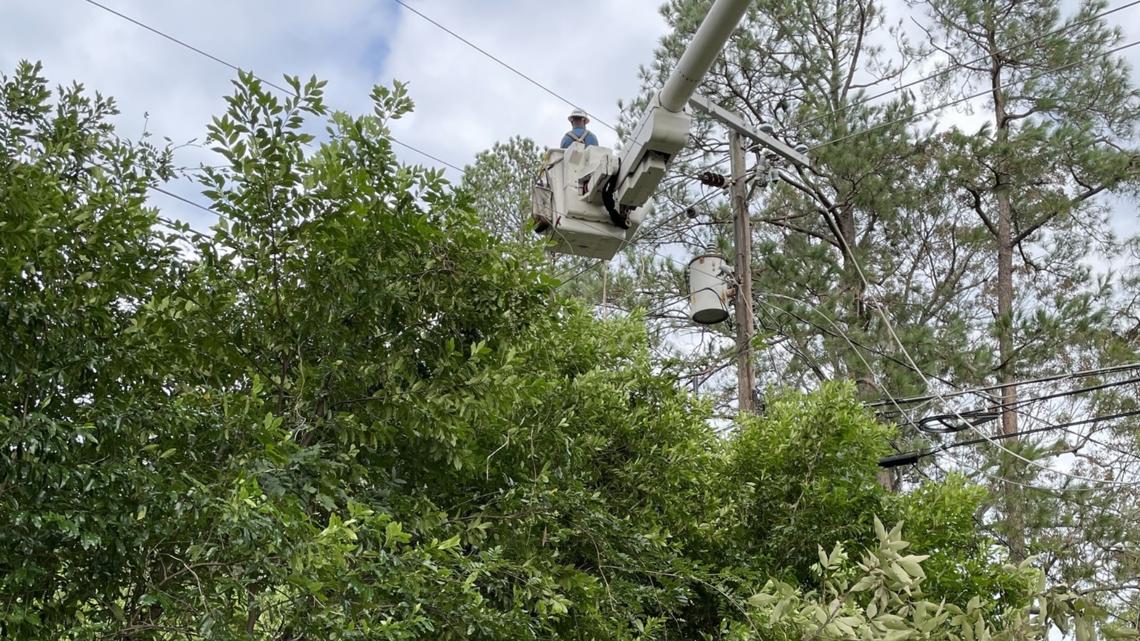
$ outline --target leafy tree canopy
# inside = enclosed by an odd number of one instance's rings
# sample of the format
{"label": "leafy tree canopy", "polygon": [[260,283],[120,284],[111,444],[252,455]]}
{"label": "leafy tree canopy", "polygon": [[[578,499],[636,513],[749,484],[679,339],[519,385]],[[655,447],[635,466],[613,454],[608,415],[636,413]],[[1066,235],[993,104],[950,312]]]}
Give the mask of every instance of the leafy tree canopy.
{"label": "leafy tree canopy", "polygon": [[[72,86],[53,97],[37,65],[24,64],[0,81],[0,289],[0,636],[16,639],[576,639],[773,638],[964,639],[1028,636],[1033,571],[1003,566],[964,509],[980,498],[964,484],[931,485],[913,496],[889,496],[874,483],[884,431],[842,385],[774,398],[767,416],[746,421],[735,439],[719,440],[708,425],[709,409],[656,373],[639,318],[603,322],[558,292],[537,251],[495,241],[436,171],[401,165],[392,152],[386,124],[413,107],[401,85],[373,90],[374,113],[360,118],[327,111],[318,80],[288,79],[294,93],[280,98],[243,73],[207,141],[228,163],[203,171],[203,192],[221,218],[208,237],[160,217],[146,202],[147,190],[170,176],[170,151],[118,138],[107,122],[115,103]],[[903,556],[899,528],[886,532],[874,517],[934,524],[912,535],[914,556]],[[1043,615],[1066,621],[1084,605],[1069,599]],[[315,145],[306,123],[327,122],[327,139]],[[867,561],[853,566],[842,551],[867,546]]]}

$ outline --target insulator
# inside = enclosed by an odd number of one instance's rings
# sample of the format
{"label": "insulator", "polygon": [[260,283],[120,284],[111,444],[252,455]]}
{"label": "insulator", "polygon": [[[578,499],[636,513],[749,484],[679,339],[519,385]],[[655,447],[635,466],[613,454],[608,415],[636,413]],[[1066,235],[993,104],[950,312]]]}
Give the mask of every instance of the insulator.
{"label": "insulator", "polygon": [[716,173],[707,171],[702,173],[698,176],[698,180],[705,185],[715,187],[724,187],[728,182],[726,176]]}

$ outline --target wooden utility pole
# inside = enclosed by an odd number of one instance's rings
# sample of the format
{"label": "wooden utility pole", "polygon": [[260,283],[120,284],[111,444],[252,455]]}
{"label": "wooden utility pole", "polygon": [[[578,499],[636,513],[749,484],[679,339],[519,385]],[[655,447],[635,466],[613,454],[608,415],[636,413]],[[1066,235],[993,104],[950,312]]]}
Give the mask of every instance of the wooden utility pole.
{"label": "wooden utility pole", "polygon": [[754,330],[752,302],[751,255],[751,228],[747,205],[747,187],[744,146],[741,134],[730,130],[731,177],[730,196],[734,219],[735,270],[737,288],[734,305],[737,336],[736,341],[738,364],[738,411],[751,412],[755,385],[751,344]]}
{"label": "wooden utility pole", "polygon": [[742,117],[699,95],[695,95],[688,101],[691,106],[721,122],[729,131],[731,170],[730,197],[734,218],[735,271],[737,289],[734,303],[737,332],[736,346],[738,351],[738,395],[739,411],[752,411],[755,382],[751,344],[754,331],[751,272],[751,228],[747,205],[748,189],[745,164],[745,140],[750,141],[764,150],[797,166],[806,168],[811,164],[805,154],[806,148],[793,148],[772,136],[770,131],[759,131],[748,125]]}

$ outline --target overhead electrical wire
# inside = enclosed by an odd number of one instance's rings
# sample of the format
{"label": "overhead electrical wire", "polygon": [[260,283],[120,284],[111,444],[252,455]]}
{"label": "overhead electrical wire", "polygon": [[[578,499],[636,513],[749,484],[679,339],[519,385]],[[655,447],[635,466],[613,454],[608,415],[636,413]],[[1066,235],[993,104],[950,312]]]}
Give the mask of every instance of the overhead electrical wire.
{"label": "overhead electrical wire", "polygon": [[[865,366],[872,377],[876,386],[890,399],[890,394],[878,379],[878,375],[875,370],[863,356],[859,347],[880,355],[885,355],[854,340],[838,325],[837,321],[823,310],[809,302],[786,295],[768,293],[763,296],[780,298],[806,305],[813,311],[820,315],[831,324],[837,334],[832,334],[845,340]],[[999,475],[987,474],[983,470],[974,468],[976,472],[983,474],[992,480],[1022,487],[1026,489],[1049,492],[1056,491],[1056,488],[1042,487],[1007,478]],[[819,330],[830,334],[831,332],[809,320],[802,317],[790,310],[762,301],[757,301],[775,310],[807,323]],[[912,453],[906,452],[900,452],[894,456],[888,457],[884,460],[907,458]],[[944,474],[950,473],[935,462],[934,466]],[[955,465],[963,465],[962,461],[955,459]],[[930,479],[920,468],[919,473]]]}
{"label": "overhead electrical wire", "polygon": [[[899,124],[906,123],[929,114],[984,96],[992,95],[993,89],[986,89],[924,110],[835,138],[809,147],[809,151],[812,151]],[[1041,72],[1028,77],[1015,80],[1005,85],[1005,88],[1037,80],[1049,74],[1065,71],[1088,62],[1088,58],[1061,65]],[[1093,58],[1104,58],[1124,50],[1140,45],[1140,40],[1136,40],[1106,51]]]}
{"label": "overhead electrical wire", "polygon": [[[89,4],[118,17],[204,57],[233,70],[240,72],[245,71],[236,65],[193,45],[112,8],[95,0],[82,0]],[[437,157],[412,145],[403,142],[389,134],[388,138],[397,144],[425,157],[435,161],[463,175],[465,171],[460,167]],[[263,78],[250,71],[252,76],[265,85],[282,92],[290,95],[294,92],[281,85]]]}
{"label": "overhead electrical wire", "polygon": [[459,41],[553,97],[574,108],[583,110],[595,121],[615,132],[618,131],[615,127],[597,116],[584,109],[574,102],[560,94],[508,63],[418,10],[402,0],[392,0],[397,4],[451,36]]}
{"label": "overhead electrical wire", "polygon": [[[834,330],[830,330],[807,319],[791,310],[767,304],[771,308],[779,311],[813,327],[817,330],[845,341],[859,356],[870,373],[875,376],[874,370],[858,351],[865,350],[908,367],[903,361],[893,358],[888,354],[870,347],[852,338],[838,326],[837,322],[821,309],[807,301],[777,293],[764,293],[759,296],[780,298],[806,305],[830,323]],[[1040,401],[1081,394],[1133,383],[1140,383],[1140,376],[1121,381],[1110,382],[1082,388],[1022,399],[1009,407],[1014,410]],[[985,412],[994,412],[1004,408],[1004,404],[990,407],[945,414],[925,418],[932,419],[962,416],[973,418]],[[866,403],[868,407],[880,406],[889,404],[895,407],[899,415],[906,416],[907,412],[901,407],[908,399],[892,397],[884,388],[884,394],[887,398],[883,400]],[[1074,372],[1035,380],[1058,380],[1086,375],[1097,370],[1090,370],[1086,372]],[[985,388],[978,388],[946,394],[945,398],[972,393],[978,393],[978,390],[997,388],[1002,386],[990,386]],[[969,429],[964,427],[943,432],[933,432],[929,430],[920,430],[929,433],[950,433]],[[1120,371],[1122,367],[1102,368],[1103,371]],[[917,425],[915,421],[910,421],[910,425]]]}
{"label": "overhead electrical wire", "polygon": [[[1113,480],[1097,479],[1056,469],[1042,464],[1003,446],[993,437],[987,434],[975,425],[967,421],[961,413],[954,411],[955,415],[961,420],[969,425],[969,429],[977,433],[981,439],[1010,456],[1026,464],[1046,472],[1089,483],[1132,487],[1140,484],[1140,482],[1129,482],[1123,483]],[[899,347],[904,356],[911,364],[913,370],[925,379],[925,374],[916,364],[894,329],[886,315],[878,305],[874,306],[880,315],[888,332]],[[854,262],[859,272],[858,264]]]}
{"label": "overhead electrical wire", "polygon": [[[807,304],[822,315],[848,344],[867,369],[873,379],[872,383],[885,395],[890,399],[890,393],[879,379],[878,374],[857,348],[852,340],[838,325],[836,321],[828,315],[817,308],[804,301],[780,294],[769,294],[762,296],[778,297],[803,304]],[[751,347],[742,350],[738,350],[723,364],[714,368],[709,368],[695,375],[699,376],[707,374],[705,381],[714,374],[728,366],[735,359],[743,353],[751,349]],[[762,300],[757,300],[757,302],[781,313],[789,315],[801,320],[802,318],[790,311]],[[746,301],[751,317],[756,318],[751,301]],[[929,480],[934,481],[925,471],[918,469],[919,474]],[[805,358],[804,354],[796,352],[791,352],[794,357]],[[949,473],[935,463],[935,467],[944,474]],[[826,332],[823,327],[815,326],[819,329]],[[692,378],[694,374],[687,377]]]}
{"label": "overhead electrical wire", "polygon": [[[840,337],[844,339],[863,363],[867,370],[875,380],[875,385],[890,399],[890,394],[878,379],[878,375],[875,370],[865,358],[857,347],[867,348],[853,339],[839,327],[837,322],[821,309],[807,301],[780,294],[764,294],[764,296],[780,298],[806,305],[829,322]],[[1037,486],[998,475],[988,474],[983,470],[975,468],[976,472],[983,474],[989,479],[1034,490],[1048,492],[1057,491],[1057,488]],[[892,461],[895,463],[884,467],[890,467],[917,462],[913,457],[913,452],[900,452],[893,456],[887,457],[883,461]],[[775,310],[791,316],[809,324],[826,333],[830,333],[824,328],[786,309],[761,301],[757,301]],[[1091,421],[1075,421],[1071,423],[1054,426],[1050,429],[1065,429]],[[949,473],[935,462],[935,467],[944,474]],[[1035,433],[1042,429],[1021,432],[1024,434]],[[962,460],[954,459],[955,465],[963,465]],[[1111,416],[1104,419],[1119,418],[1116,416]],[[985,439],[977,439],[977,442],[985,442]],[[920,471],[926,478],[931,478]]]}
{"label": "overhead electrical wire", "polygon": [[[1120,381],[1116,381],[1038,396],[1020,399],[1014,403],[1002,404],[997,404],[974,410],[963,411],[960,415],[968,416],[975,419],[970,422],[975,425],[980,424],[978,420],[985,422],[992,420],[999,416],[1002,411],[1018,409],[1037,402],[1079,395],[1125,385],[1140,383],[1140,377],[1135,377]],[[925,417],[915,425],[919,430],[931,433],[954,433],[968,429],[967,425],[953,426],[945,423],[945,419],[957,417],[958,413],[944,414]],[[946,427],[940,430],[934,431],[924,428],[921,424],[927,422],[942,422]]]}
{"label": "overhead electrical wire", "polygon": [[[977,395],[982,392],[998,390],[1011,385],[1019,386],[1079,378],[1085,378],[1105,374],[1140,369],[1140,362],[1132,362],[1124,364],[1057,374],[1029,379],[1025,379],[1004,385],[998,384],[962,389],[938,395],[927,395],[899,398],[897,403],[906,404],[918,403],[967,395]],[[877,401],[867,404],[873,407],[886,404],[886,401]]]}
{"label": "overhead electrical wire", "polygon": [[[867,371],[872,377],[872,383],[889,399],[893,398],[887,388],[882,382],[879,375],[857,347],[858,343],[852,340],[831,316],[825,313],[817,307],[806,302],[786,295],[769,293],[764,295],[774,297],[783,298],[793,302],[807,305],[822,316],[831,324],[835,332],[847,342],[849,346],[863,364]],[[757,300],[762,304],[766,305],[777,311],[799,318],[799,316],[781,307]],[[919,474],[928,480],[934,481],[922,468],[916,468]],[[950,473],[935,462],[934,465],[944,476]],[[1002,481],[1013,482],[1009,480],[998,477]],[[898,451],[897,447],[892,443],[892,447]],[[902,412],[901,406],[898,411]]]}
{"label": "overhead electrical wire", "polygon": [[151,189],[155,191],[194,207],[214,215],[220,219],[230,221],[227,217],[211,208],[168,190],[162,187],[152,185]]}
{"label": "overhead electrical wire", "polygon": [[933,448],[904,454],[915,460],[935,455],[949,450],[1028,435],[1060,430],[1067,430],[1067,428],[1097,423],[1140,415],[1140,409],[1125,411],[1107,415],[1094,416],[1090,418],[1055,424],[1050,424],[1036,428],[966,440],[952,442]]}
{"label": "overhead electrical wire", "polygon": [[988,60],[994,55],[1003,55],[1012,51],[1037,44],[1045,39],[1097,21],[1104,17],[1140,4],[1140,0],[1133,0],[1119,6],[1102,11],[1083,20],[1063,25],[1047,33],[1023,40],[999,49],[992,54],[987,54],[965,62],[955,63],[902,85],[858,100],[839,108],[798,123],[790,123],[789,128],[797,129],[833,116],[840,115],[871,101],[900,92],[948,74],[953,71]]}
{"label": "overhead electrical wire", "polygon": [[[1140,485],[1140,481],[1123,483],[1112,480],[1096,479],[1055,469],[1028,458],[1004,446],[975,426],[970,426],[972,430],[996,448],[1010,456],[1028,465],[1039,468],[1043,471],[1089,483],[1122,486],[1129,486]],[[896,344],[911,369],[922,378],[927,389],[933,387],[924,371],[919,368],[905,345],[899,337],[892,324],[880,305],[872,304],[871,306],[880,316],[888,333]],[[873,287],[865,274],[854,253],[848,245],[846,240],[842,235],[838,235],[838,240],[842,244],[845,255],[850,256],[853,265],[866,291],[873,291]],[[966,419],[959,412],[955,412],[959,419],[966,423]],[[824,216],[830,216],[830,212],[824,212]]]}

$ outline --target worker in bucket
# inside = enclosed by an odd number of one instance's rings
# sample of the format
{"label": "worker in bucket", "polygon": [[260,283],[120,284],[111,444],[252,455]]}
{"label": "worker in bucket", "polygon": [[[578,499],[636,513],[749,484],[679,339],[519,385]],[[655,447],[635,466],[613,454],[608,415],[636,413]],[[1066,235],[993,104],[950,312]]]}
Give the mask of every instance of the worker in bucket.
{"label": "worker in bucket", "polygon": [[560,147],[564,149],[568,147],[575,142],[579,142],[585,145],[599,145],[598,140],[595,135],[586,129],[589,119],[587,113],[581,109],[575,108],[568,118],[572,126],[571,130],[565,134],[561,142]]}

